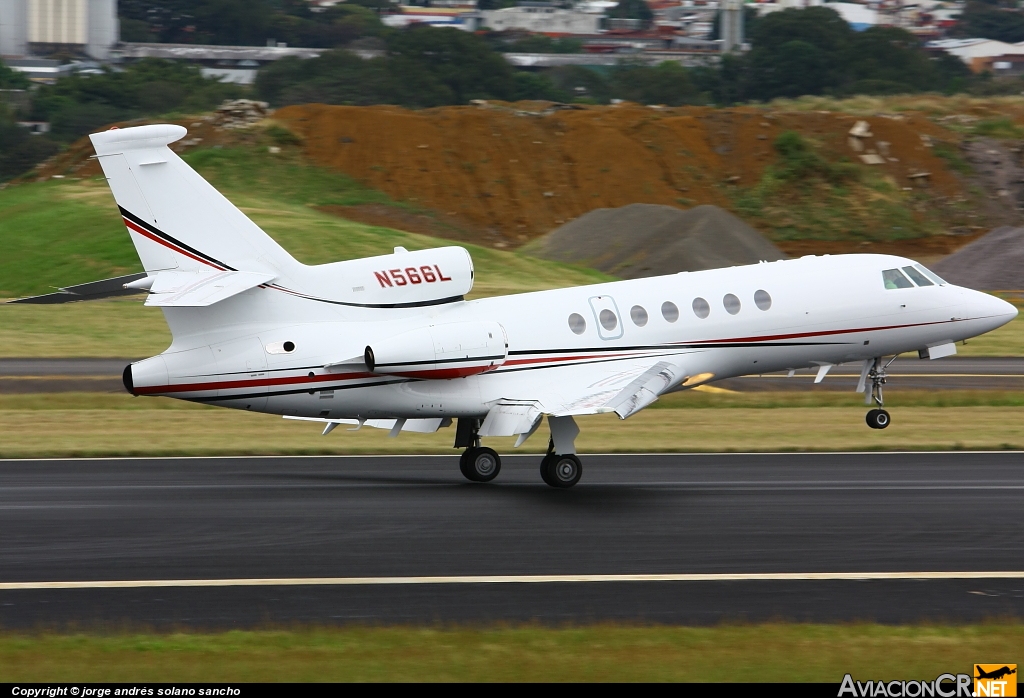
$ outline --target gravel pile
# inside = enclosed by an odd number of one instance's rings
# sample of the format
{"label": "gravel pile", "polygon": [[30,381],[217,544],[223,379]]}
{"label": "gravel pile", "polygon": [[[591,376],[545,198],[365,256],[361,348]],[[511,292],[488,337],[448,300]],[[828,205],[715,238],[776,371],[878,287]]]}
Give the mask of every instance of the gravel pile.
{"label": "gravel pile", "polygon": [[783,253],[754,229],[732,214],[716,206],[703,205],[687,210],[652,204],[634,204],[618,208],[594,210],[558,228],[527,246],[523,251],[540,258],[592,267],[621,278],[628,279],[757,263],[762,260],[773,261],[787,258]]}
{"label": "gravel pile", "polygon": [[938,274],[951,283],[977,290],[1024,290],[1024,228],[1004,226],[995,229],[931,266]]}
{"label": "gravel pile", "polygon": [[245,128],[260,121],[269,115],[269,106],[267,102],[243,99],[225,100],[216,111],[216,124],[222,128]]}

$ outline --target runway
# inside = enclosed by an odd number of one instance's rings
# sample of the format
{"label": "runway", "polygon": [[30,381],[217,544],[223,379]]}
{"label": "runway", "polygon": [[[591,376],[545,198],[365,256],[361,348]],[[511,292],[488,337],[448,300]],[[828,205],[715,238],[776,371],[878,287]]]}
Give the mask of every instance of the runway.
{"label": "runway", "polygon": [[[62,359],[9,358],[0,360],[0,393],[117,392],[124,392],[121,376],[125,366],[134,360],[125,358],[78,358]],[[952,357],[935,361],[920,360],[914,355],[906,355],[889,366],[891,388],[907,390],[921,389],[1024,390],[1024,358],[1013,357],[971,358]],[[801,369],[791,378],[784,372],[730,379],[713,383],[718,387],[746,392],[770,390],[779,391],[828,390],[853,392],[859,377],[860,363],[834,367],[821,384],[812,383],[817,370]]]}
{"label": "runway", "polygon": [[532,621],[561,624],[604,620],[704,624],[732,620],[875,621],[964,621],[1024,615],[1023,453],[959,453],[638,455],[586,456],[584,479],[573,490],[557,491],[540,484],[536,456],[505,456],[500,478],[486,485],[467,483],[458,474],[456,457],[318,457],[0,461],[0,627],[143,625],[153,627],[243,627],[294,623],[422,623]]}

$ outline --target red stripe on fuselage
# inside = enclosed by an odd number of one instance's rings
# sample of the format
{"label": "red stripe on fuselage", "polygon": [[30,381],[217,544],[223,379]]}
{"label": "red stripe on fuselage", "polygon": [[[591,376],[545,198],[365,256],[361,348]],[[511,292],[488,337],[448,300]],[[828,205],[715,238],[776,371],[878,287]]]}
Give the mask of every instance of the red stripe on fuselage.
{"label": "red stripe on fuselage", "polygon": [[160,394],[178,392],[199,392],[211,390],[277,386],[286,385],[304,385],[362,378],[383,377],[376,374],[368,373],[349,373],[347,374],[335,374],[308,376],[298,376],[274,378],[233,380],[226,381],[168,385],[164,386],[136,386],[136,392],[140,394]]}
{"label": "red stripe on fuselage", "polygon": [[837,330],[828,330],[756,337],[745,337],[725,339],[701,340],[672,343],[674,344],[708,344],[712,345],[722,343],[775,341],[852,333],[890,330],[941,324],[960,321],[951,318],[951,320],[897,325]]}

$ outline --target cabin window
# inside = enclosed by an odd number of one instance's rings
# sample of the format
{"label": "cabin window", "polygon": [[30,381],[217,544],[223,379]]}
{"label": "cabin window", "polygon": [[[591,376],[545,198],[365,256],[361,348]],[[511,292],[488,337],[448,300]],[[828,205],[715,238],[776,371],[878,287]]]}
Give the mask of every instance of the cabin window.
{"label": "cabin window", "polygon": [[678,307],[672,302],[667,301],[662,304],[661,309],[662,314],[665,320],[670,323],[674,323],[678,320],[679,314]]}
{"label": "cabin window", "polygon": [[723,304],[727,312],[732,315],[737,315],[741,308],[741,303],[738,297],[733,294],[726,294],[723,298]]}
{"label": "cabin window", "polygon": [[948,283],[945,281],[936,274],[922,265],[920,264],[915,264],[914,267],[928,278],[938,285],[945,285]]}
{"label": "cabin window", "polygon": [[698,297],[693,300],[692,305],[693,312],[698,318],[703,319],[707,318],[710,313],[710,305],[705,299]]}
{"label": "cabin window", "polygon": [[610,331],[614,330],[617,326],[617,318],[615,314],[611,309],[602,309],[599,315],[599,320],[602,326],[605,330]]}
{"label": "cabin window", "polygon": [[897,269],[891,269],[882,271],[884,285],[886,289],[892,289],[913,288],[913,284]]}
{"label": "cabin window", "polygon": [[573,313],[569,316],[568,321],[569,327],[574,334],[579,335],[583,334],[586,329],[586,322],[582,315],[577,313]]}
{"label": "cabin window", "polygon": [[648,313],[642,306],[634,305],[631,309],[630,316],[634,324],[639,327],[644,327],[648,321]]}
{"label": "cabin window", "polygon": [[917,285],[922,287],[935,285],[931,281],[918,270],[911,266],[907,266],[902,268],[906,275],[910,277]]}
{"label": "cabin window", "polygon": [[754,295],[754,300],[755,304],[760,310],[765,311],[770,310],[772,303],[772,299],[769,293],[764,290],[757,290]]}

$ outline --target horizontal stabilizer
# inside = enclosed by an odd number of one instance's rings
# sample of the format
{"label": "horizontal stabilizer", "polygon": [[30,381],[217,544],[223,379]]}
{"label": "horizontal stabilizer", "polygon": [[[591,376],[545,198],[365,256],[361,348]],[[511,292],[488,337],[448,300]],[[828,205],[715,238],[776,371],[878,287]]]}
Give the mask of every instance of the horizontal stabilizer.
{"label": "horizontal stabilizer", "polygon": [[169,307],[203,307],[212,305],[274,279],[276,275],[268,273],[232,271],[211,271],[209,272],[158,272],[150,290],[150,295],[145,302],[146,306]]}
{"label": "horizontal stabilizer", "polygon": [[11,303],[42,304],[56,304],[80,301],[104,299],[121,296],[134,295],[145,291],[134,289],[126,289],[124,285],[147,277],[147,273],[144,272],[60,288],[59,292],[7,301]]}

